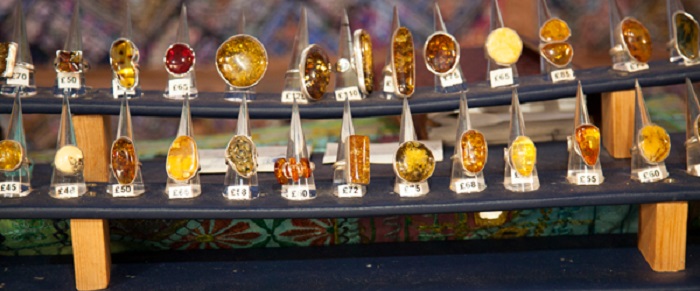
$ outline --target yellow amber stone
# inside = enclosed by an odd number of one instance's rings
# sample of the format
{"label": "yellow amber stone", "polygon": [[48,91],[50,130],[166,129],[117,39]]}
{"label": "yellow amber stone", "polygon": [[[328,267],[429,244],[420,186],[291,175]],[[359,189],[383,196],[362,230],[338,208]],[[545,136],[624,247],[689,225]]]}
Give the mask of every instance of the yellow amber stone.
{"label": "yellow amber stone", "polygon": [[581,125],[575,129],[575,140],[579,150],[580,155],[586,164],[590,166],[594,166],[598,159],[600,151],[600,130],[594,125],[585,124]]}
{"label": "yellow amber stone", "polygon": [[393,34],[391,51],[392,55],[392,67],[394,76],[397,95],[404,97],[409,97],[413,94],[415,87],[415,60],[413,39],[410,31],[405,27],[399,27]]}
{"label": "yellow amber stone", "polygon": [[536,163],[537,157],[537,153],[536,148],[533,142],[529,137],[523,136],[518,136],[512,143],[509,151],[510,155],[511,164],[514,169],[522,176],[526,177],[531,175]]}
{"label": "yellow amber stone", "polygon": [[302,58],[300,66],[300,71],[303,84],[303,90],[310,99],[317,100],[322,99],[330,82],[331,68],[329,59],[325,51],[319,46],[314,44],[306,48],[302,54]]}
{"label": "yellow amber stone", "polygon": [[551,64],[557,67],[563,67],[568,65],[571,61],[573,57],[573,50],[572,46],[568,43],[550,43],[552,44],[547,44],[541,47],[541,55]]}
{"label": "yellow amber stone", "polygon": [[620,27],[621,27],[622,39],[626,45],[629,55],[637,61],[643,63],[649,61],[652,55],[652,41],[649,33],[645,26],[634,18],[629,17],[622,20]]}
{"label": "yellow amber stone", "polygon": [[177,181],[186,181],[195,176],[199,167],[199,159],[196,142],[191,136],[178,136],[171,145],[168,152],[166,162],[166,171],[169,177]]}
{"label": "yellow amber stone", "polygon": [[127,39],[121,38],[113,42],[110,51],[110,63],[113,71],[117,78],[119,85],[127,89],[130,89],[136,86],[138,81],[138,73],[137,64],[139,56],[139,52],[134,43]]}
{"label": "yellow amber stone", "polygon": [[645,160],[650,163],[659,163],[664,161],[670,153],[671,145],[670,137],[666,131],[661,126],[651,124],[644,127],[638,132],[638,146],[640,150],[640,153]]}
{"label": "yellow amber stone", "polygon": [[0,171],[13,171],[17,169],[21,165],[23,157],[23,149],[21,145],[17,142],[13,140],[4,140],[0,142]]}
{"label": "yellow amber stone", "polygon": [[84,159],[82,150],[75,146],[71,145],[65,145],[58,150],[56,154],[54,159],[54,163],[55,169],[65,175],[75,175],[81,173],[84,167]]}
{"label": "yellow amber stone", "polygon": [[557,42],[566,41],[571,35],[571,30],[566,22],[558,18],[551,18],[542,25],[539,32],[540,38],[543,42]]}
{"label": "yellow amber stone", "polygon": [[437,74],[445,74],[452,71],[457,66],[459,55],[459,45],[454,37],[442,32],[438,32],[429,37],[424,48],[424,57],[428,66],[428,69]]}
{"label": "yellow amber stone", "polygon": [[347,172],[348,176],[347,179],[349,183],[365,185],[369,184],[370,180],[370,142],[369,137],[360,135],[350,135],[347,140],[348,146],[348,153],[346,153],[348,171]]}
{"label": "yellow amber stone", "polygon": [[698,40],[699,38],[700,29],[696,20],[689,14],[680,11],[675,13],[673,17],[675,26],[675,39],[676,47],[680,55],[690,60],[695,60],[699,58],[699,54],[700,44]]}
{"label": "yellow amber stone", "polygon": [[256,38],[249,35],[241,34],[228,38],[218,49],[216,53],[216,68],[220,75],[229,85],[239,88],[246,88],[256,85],[262,78],[267,70],[268,62],[268,57],[264,45]]}
{"label": "yellow amber stone", "polygon": [[117,180],[119,184],[130,184],[135,180],[137,171],[139,166],[139,163],[134,144],[132,140],[123,136],[115,140],[112,145],[111,152],[111,169],[114,176]]}
{"label": "yellow amber stone", "polygon": [[257,155],[255,145],[249,137],[241,135],[236,135],[230,140],[226,149],[225,155],[229,165],[234,169],[236,173],[245,178],[250,178],[255,173],[257,165]]}
{"label": "yellow amber stone", "polygon": [[523,43],[517,32],[512,29],[506,27],[502,27],[494,30],[489,34],[485,43],[485,49],[488,56],[491,59],[498,65],[506,66],[514,64],[518,61],[523,49]]}
{"label": "yellow amber stone", "polygon": [[409,182],[416,183],[423,182],[432,176],[435,168],[435,161],[432,151],[422,143],[417,141],[407,141],[400,145],[394,157],[394,171],[400,178]]}
{"label": "yellow amber stone", "polygon": [[460,141],[462,166],[467,172],[475,174],[482,171],[487,161],[488,150],[487,143],[483,134],[476,130],[468,130],[462,134]]}
{"label": "yellow amber stone", "polygon": [[355,31],[355,43],[354,43],[357,56],[356,57],[356,61],[358,65],[358,74],[360,83],[364,85],[363,93],[370,94],[373,90],[373,82],[374,78],[373,67],[373,60],[371,36],[364,30],[360,29]]}

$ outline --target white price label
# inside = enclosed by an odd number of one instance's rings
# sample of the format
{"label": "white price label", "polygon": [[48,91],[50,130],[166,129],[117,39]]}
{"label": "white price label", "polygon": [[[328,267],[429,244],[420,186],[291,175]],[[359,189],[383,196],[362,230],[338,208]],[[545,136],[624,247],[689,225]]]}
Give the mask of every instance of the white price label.
{"label": "white price label", "polygon": [[416,197],[421,196],[423,195],[423,191],[422,187],[424,187],[420,184],[400,184],[399,187],[400,193],[398,194],[402,197]]}
{"label": "white price label", "polygon": [[282,196],[287,199],[292,200],[307,200],[313,198],[315,198],[311,196],[311,192],[308,187],[304,186],[291,186],[286,189],[287,190],[282,192]]}
{"label": "white price label", "polygon": [[28,69],[23,66],[15,66],[12,77],[7,79],[6,84],[11,85],[28,86],[29,84],[29,77],[30,73]]}
{"label": "white price label", "polygon": [[490,82],[491,88],[505,86],[514,84],[513,73],[512,68],[504,68],[490,71]]}
{"label": "white price label", "polygon": [[383,92],[387,93],[391,93],[391,94],[395,93],[395,90],[393,80],[391,76],[385,76],[383,82]]}
{"label": "white price label", "polygon": [[629,72],[635,72],[649,69],[649,67],[647,63],[631,62],[626,62],[624,65],[624,69]]}
{"label": "white price label", "polygon": [[178,79],[172,79],[168,81],[168,95],[171,97],[180,97],[185,96],[185,95],[190,93],[190,89],[191,79],[187,78],[182,78]]}
{"label": "white price label", "polygon": [[644,183],[649,182],[654,182],[662,179],[665,177],[663,177],[661,169],[657,166],[658,167],[654,167],[643,170],[639,172],[638,173],[638,177],[640,181]]}
{"label": "white price label", "polygon": [[193,198],[194,196],[194,192],[191,186],[187,185],[189,186],[179,186],[169,187],[168,190],[168,195],[170,199],[182,199]]}
{"label": "white price label", "polygon": [[343,198],[353,198],[362,197],[363,195],[362,190],[360,185],[351,185],[345,184],[347,185],[339,185],[337,191],[338,189],[338,197]]}
{"label": "white price label", "polygon": [[226,195],[227,199],[234,200],[250,200],[251,198],[251,194],[250,187],[248,186],[229,186],[226,191]]}
{"label": "white price label", "polygon": [[489,220],[497,219],[501,216],[503,212],[501,211],[491,211],[487,212],[479,212],[478,214],[481,219],[491,219]]}
{"label": "white price label", "polygon": [[577,183],[577,185],[598,185],[602,183],[602,180],[599,174],[595,173],[580,173],[576,175]]}
{"label": "white price label", "polygon": [[121,184],[113,184],[111,188],[111,192],[113,197],[134,197],[134,191],[133,184],[119,185]]}
{"label": "white price label", "polygon": [[445,88],[458,85],[463,84],[463,79],[459,69],[454,69],[452,72],[445,75],[439,77],[441,85],[441,86]]}
{"label": "white price label", "polygon": [[80,73],[75,72],[73,73],[67,73],[63,72],[57,74],[57,84],[58,88],[63,89],[80,89],[81,87],[81,80]]}
{"label": "white price label", "polygon": [[0,183],[0,197],[13,197],[18,194],[21,193],[21,184],[18,182],[2,182],[4,183]]}
{"label": "white price label", "polygon": [[575,77],[573,69],[568,68],[570,69],[557,70],[553,71],[550,72],[551,78],[553,83],[555,83],[563,81],[568,81],[575,80]]}
{"label": "white price label", "polygon": [[75,198],[79,196],[78,190],[78,186],[76,185],[66,185],[62,186],[56,186],[55,189],[56,196],[59,198]]}
{"label": "white price label", "polygon": [[362,98],[358,88],[356,87],[348,87],[340,89],[339,89],[335,91],[335,96],[337,101],[345,101],[346,99],[353,100],[361,100]]}
{"label": "white price label", "polygon": [[470,178],[468,179],[461,179],[456,182],[455,182],[454,186],[456,194],[457,193],[467,193],[478,192],[479,190],[479,184],[477,179],[475,178]]}
{"label": "white price label", "polygon": [[532,174],[531,175],[526,177],[521,175],[515,170],[511,170],[511,184],[531,184],[534,182]]}
{"label": "white price label", "polygon": [[281,102],[286,103],[293,103],[296,98],[297,103],[300,104],[307,104],[308,100],[304,97],[301,91],[283,91],[281,95]]}
{"label": "white price label", "polygon": [[136,93],[135,89],[133,89],[127,90],[120,85],[119,84],[117,79],[113,79],[112,83],[113,95],[114,98],[117,99],[126,94],[127,95],[135,95]]}

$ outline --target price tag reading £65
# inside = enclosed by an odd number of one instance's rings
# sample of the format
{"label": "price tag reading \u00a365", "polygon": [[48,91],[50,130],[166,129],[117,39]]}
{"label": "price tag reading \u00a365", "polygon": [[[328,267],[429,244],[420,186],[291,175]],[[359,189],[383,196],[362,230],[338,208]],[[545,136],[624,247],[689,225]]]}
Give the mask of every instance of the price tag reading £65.
{"label": "price tag reading \u00a365", "polygon": [[555,83],[563,81],[568,81],[575,80],[574,70],[570,69],[557,70],[549,72],[553,83]]}
{"label": "price tag reading \u00a365", "polygon": [[192,187],[192,186],[187,185],[189,186],[179,186],[169,187],[168,190],[168,195],[170,199],[183,199],[192,198],[194,197],[194,193]]}
{"label": "price tag reading \u00a365", "polygon": [[189,78],[182,78],[178,79],[172,79],[168,81],[168,95],[172,97],[180,97],[185,96],[185,95],[190,93],[190,89],[191,79]]}
{"label": "price tag reading \u00a365", "polygon": [[133,185],[131,184],[122,185],[118,184],[114,184],[113,186],[112,184],[112,192],[111,192],[113,197],[134,197],[134,192]]}
{"label": "price tag reading \u00a365", "polygon": [[251,198],[251,194],[250,187],[248,186],[228,186],[227,189],[226,194],[226,198],[232,200],[250,200]]}
{"label": "price tag reading \u00a365", "polygon": [[56,186],[55,189],[56,196],[59,198],[74,198],[78,197],[78,186],[76,185],[64,185],[62,186]]}
{"label": "price tag reading \u00a365", "polygon": [[287,199],[292,200],[307,200],[313,198],[315,198],[311,196],[311,192],[308,187],[302,186],[290,186],[286,188],[286,190],[282,192],[282,196]]}
{"label": "price tag reading \u00a365", "polygon": [[662,173],[661,169],[657,166],[655,167],[649,168],[638,172],[638,177],[641,183],[652,182],[657,181],[663,179]]}
{"label": "price tag reading \u00a365", "polygon": [[355,198],[362,197],[363,195],[361,187],[362,186],[356,185],[344,184],[346,185],[339,185],[338,188],[338,197],[341,198]]}
{"label": "price tag reading \u00a365", "polygon": [[361,100],[362,98],[358,88],[356,87],[345,87],[347,88],[342,88],[335,91],[335,96],[337,101],[345,101],[345,99],[348,99],[352,101],[355,100]]}
{"label": "price tag reading \u00a365", "polygon": [[512,68],[504,68],[490,71],[490,82],[491,88],[505,86],[514,84],[513,73]]}
{"label": "price tag reading \u00a365", "polygon": [[80,89],[81,85],[81,82],[80,73],[70,73],[62,72],[57,74],[57,85],[59,89]]}
{"label": "price tag reading \u00a365", "polygon": [[440,79],[441,86],[445,88],[454,86],[462,84],[463,82],[462,76],[459,69],[454,69],[452,72],[438,78]]}
{"label": "price tag reading \u00a365", "polygon": [[303,96],[301,91],[283,91],[281,95],[281,102],[286,103],[293,103],[295,99],[298,104],[307,104],[308,100]]}
{"label": "price tag reading \u00a365", "polygon": [[469,179],[461,179],[454,183],[455,192],[460,194],[463,193],[467,193],[478,192],[479,190],[479,184],[476,178],[473,178]]}
{"label": "price tag reading \u00a365", "polygon": [[16,66],[14,69],[12,78],[10,78],[6,80],[6,84],[10,85],[29,86],[29,70],[23,66]]}
{"label": "price tag reading \u00a365", "polygon": [[13,197],[21,192],[21,186],[19,182],[2,182],[4,183],[0,183],[0,197]]}

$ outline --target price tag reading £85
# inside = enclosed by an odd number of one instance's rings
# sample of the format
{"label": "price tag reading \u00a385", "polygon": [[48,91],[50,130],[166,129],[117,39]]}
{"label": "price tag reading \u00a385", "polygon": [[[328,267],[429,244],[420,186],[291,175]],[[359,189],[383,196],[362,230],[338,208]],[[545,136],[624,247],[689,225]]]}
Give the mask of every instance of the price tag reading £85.
{"label": "price tag reading \u00a385", "polygon": [[78,197],[78,186],[76,185],[64,185],[62,186],[56,186],[55,189],[56,196],[59,198],[74,198]]}
{"label": "price tag reading \u00a385", "polygon": [[445,75],[439,77],[441,85],[441,86],[445,88],[462,84],[463,82],[462,76],[459,69],[454,69],[452,72]]}
{"label": "price tag reading \u00a385", "polygon": [[0,183],[0,197],[13,197],[17,195],[21,192],[21,186],[19,182],[2,182],[4,183]]}
{"label": "price tag reading \u00a385", "polygon": [[292,200],[306,200],[315,198],[311,196],[311,192],[308,187],[302,186],[290,186],[285,189],[287,190],[282,192],[282,196],[287,199]]}
{"label": "price tag reading \u00a385", "polygon": [[343,185],[339,185],[338,188],[338,197],[341,198],[355,198],[362,197],[363,195],[362,191],[361,186],[357,185],[352,185],[347,184]]}
{"label": "price tag reading \u00a385", "polygon": [[490,82],[491,88],[505,86],[514,84],[513,73],[512,68],[504,68],[490,71]]}
{"label": "price tag reading \u00a385", "polygon": [[459,194],[463,193],[467,193],[478,192],[479,190],[479,184],[476,178],[473,178],[469,179],[462,179],[454,183],[455,192]]}
{"label": "price tag reading \u00a385", "polygon": [[574,70],[570,69],[557,70],[549,72],[553,83],[558,83],[556,82],[575,80]]}
{"label": "price tag reading \u00a385", "polygon": [[232,200],[250,200],[251,198],[251,194],[250,187],[248,186],[228,186],[227,189],[226,194],[226,198]]}
{"label": "price tag reading \u00a385", "polygon": [[12,78],[8,78],[5,82],[9,85],[29,86],[29,70],[23,66],[16,66],[14,69]]}
{"label": "price tag reading \u00a385", "polygon": [[638,172],[638,177],[641,183],[654,182],[663,179],[662,173],[661,169],[657,166],[655,167],[649,168]]}
{"label": "price tag reading \u00a385", "polygon": [[179,186],[169,187],[168,190],[168,195],[170,199],[183,199],[192,198],[194,197],[194,193],[192,187],[192,186],[187,185],[189,186]]}
{"label": "price tag reading \u00a385", "polygon": [[80,73],[68,73],[62,72],[57,74],[57,85],[59,89],[80,89],[81,85],[81,82]]}
{"label": "price tag reading \u00a385", "polygon": [[180,97],[185,96],[185,95],[190,93],[190,89],[191,79],[187,78],[182,78],[178,79],[172,79],[168,81],[168,95],[172,97]]}
{"label": "price tag reading \u00a385", "polygon": [[301,91],[283,91],[281,95],[281,102],[286,103],[293,103],[295,99],[298,104],[308,104],[308,99],[304,98]]}
{"label": "price tag reading \u00a385", "polygon": [[362,98],[358,88],[356,87],[345,87],[347,88],[342,88],[335,91],[335,96],[337,101],[345,101],[345,99],[348,99],[352,101],[355,100],[361,100]]}
{"label": "price tag reading \u00a385", "polygon": [[118,184],[114,184],[113,186],[112,184],[112,192],[111,192],[113,197],[134,197],[134,192],[133,185],[131,184],[122,185]]}

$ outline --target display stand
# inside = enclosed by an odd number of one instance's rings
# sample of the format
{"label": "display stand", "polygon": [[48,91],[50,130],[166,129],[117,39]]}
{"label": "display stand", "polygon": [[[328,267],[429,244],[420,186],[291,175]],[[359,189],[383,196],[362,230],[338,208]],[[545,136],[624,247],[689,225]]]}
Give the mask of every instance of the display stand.
{"label": "display stand", "polygon": [[[630,151],[632,156],[631,163],[631,178],[642,183],[648,183],[661,181],[669,176],[664,160],[668,155],[671,149],[670,138],[664,129],[652,123],[647,110],[641,88],[636,82],[635,125],[635,136],[634,142]],[[649,143],[655,148],[648,150],[650,153],[644,154],[644,143]]]}
{"label": "display stand", "polygon": [[599,157],[600,151],[600,131],[590,120],[587,109],[586,101],[586,97],[583,93],[582,87],[579,81],[576,99],[576,104],[574,120],[574,125],[572,135],[567,136],[569,157],[568,162],[567,181],[572,184],[579,185],[599,185],[603,183],[604,179]]}
{"label": "display stand", "polygon": [[29,45],[27,39],[26,24],[22,7],[24,1],[16,1],[14,12],[14,22],[12,42],[17,44],[17,48],[13,72],[13,76],[6,79],[0,93],[5,96],[14,97],[18,89],[21,97],[36,96],[37,90],[35,83],[35,72]]}
{"label": "display stand", "polygon": [[[434,87],[436,92],[447,93],[453,93],[467,90],[467,86],[465,82],[460,64],[460,58],[461,50],[459,44],[453,36],[448,32],[444,22],[437,2],[435,2],[434,9],[434,26],[435,32],[427,38],[425,45],[423,50],[427,68],[435,75]],[[427,60],[429,59],[427,55],[428,49],[432,39],[437,40],[439,37],[442,41],[446,38],[451,40],[454,47],[452,51],[454,54],[454,66],[445,72],[438,72]]]}
{"label": "display stand", "polygon": [[309,156],[306,142],[301,123],[298,105],[293,101],[289,136],[286,155],[286,164],[279,166],[277,164],[281,159],[276,163],[276,175],[287,175],[286,181],[281,188],[281,193],[282,197],[290,200],[310,200],[316,198],[316,186],[313,171],[315,166],[309,160]]}
{"label": "display stand", "polygon": [[[667,0],[667,11],[668,27],[670,40],[667,45],[670,54],[669,61],[673,63],[677,62],[682,65],[689,66],[700,64],[700,52],[698,52],[698,45],[697,40],[700,32],[700,28],[696,19],[690,14],[685,11],[682,3],[678,0]],[[696,43],[691,43],[694,38]]]}
{"label": "display stand", "polygon": [[31,167],[30,162],[27,156],[27,149],[24,129],[23,124],[22,108],[20,96],[20,90],[17,90],[8,127],[6,139],[1,143],[11,143],[15,149],[19,150],[19,159],[14,170],[6,170],[0,171],[0,198],[17,198],[27,196],[32,190],[30,181],[31,179]]}
{"label": "display stand", "polygon": [[[84,74],[88,67],[83,55],[82,35],[81,31],[80,14],[81,1],[76,0],[67,38],[62,51],[57,51],[55,63],[57,73],[54,87],[53,88],[54,96],[61,97],[67,93],[70,98],[83,97],[87,94],[88,89],[85,84],[85,78]],[[73,69],[66,71],[59,70],[58,66],[61,61],[61,54],[77,55],[78,63],[69,62]]]}
{"label": "display stand", "polygon": [[[109,184],[106,191],[114,197],[137,197],[141,195],[145,192],[145,188],[141,172],[141,168],[134,142],[130,110],[127,97],[123,95],[122,100],[122,104],[119,117],[116,137],[110,152],[110,166],[112,173],[109,179]],[[117,177],[121,171],[128,172],[133,172],[133,180],[126,183]],[[130,165],[120,165],[120,163],[127,163]]]}
{"label": "display stand", "polygon": [[512,97],[510,131],[508,146],[504,151],[505,168],[504,175],[504,187],[510,191],[519,192],[528,192],[537,190],[540,186],[536,165],[537,158],[535,144],[526,136],[524,120],[520,108],[517,89],[513,88],[512,93]]}
{"label": "display stand", "polygon": [[[481,132],[472,129],[467,103],[466,92],[462,92],[461,95],[455,146],[452,158],[452,165],[450,185],[450,189],[459,194],[480,192],[486,189],[487,186],[484,178],[483,169],[487,161],[488,151],[486,139]],[[475,172],[467,171],[467,167],[464,163],[465,158],[472,164],[471,167],[479,170]]]}
{"label": "display stand", "polygon": [[309,103],[307,99],[302,93],[301,89],[302,85],[302,81],[300,76],[299,68],[301,60],[301,52],[309,46],[309,40],[307,22],[307,12],[305,7],[302,7],[299,20],[298,30],[292,48],[291,60],[289,64],[288,69],[285,74],[285,83],[281,96],[281,103],[297,103],[304,104]]}
{"label": "display stand", "polygon": [[165,190],[165,194],[171,199],[188,199],[198,197],[201,193],[201,186],[199,172],[200,168],[199,159],[199,154],[196,143],[194,139],[190,111],[189,97],[186,94],[183,102],[182,113],[176,139],[170,147],[166,163],[166,170],[168,177]]}
{"label": "display stand", "polygon": [[[384,66],[381,73],[382,74],[380,77],[382,81],[381,86],[382,97],[386,99],[391,99],[395,98],[396,84],[394,84],[392,62],[392,56],[389,49],[386,56]],[[391,27],[391,31],[388,35],[392,35],[400,26],[400,21],[397,7],[395,5],[393,9],[393,14]]]}
{"label": "display stand", "polygon": [[[198,97],[198,91],[196,85],[196,77],[194,67],[194,61],[192,67],[189,71],[183,74],[168,74],[168,84],[164,91],[163,97],[170,99],[182,100],[184,95],[188,94],[190,99],[194,99]],[[190,46],[188,22],[187,17],[187,7],[183,2],[181,9],[178,28],[175,43],[183,44]]]}
{"label": "display stand", "polygon": [[[112,96],[116,99],[120,98],[120,96],[125,95],[129,98],[136,98],[141,97],[143,93],[140,85],[137,81],[135,86],[132,88],[125,88],[119,84],[116,74],[113,71],[112,84]],[[121,38],[129,40],[133,40],[132,23],[129,3],[127,0],[124,7],[125,10],[124,15],[124,19],[122,25],[124,26],[121,34]],[[138,54],[138,48],[134,45],[135,54],[134,67],[138,62],[139,57]],[[133,69],[138,71],[138,68]]]}
{"label": "display stand", "polygon": [[622,19],[617,1],[618,0],[609,0],[610,28],[610,33],[611,45],[610,54],[612,58],[613,70],[627,72],[635,72],[649,69],[647,62],[641,62],[630,56],[627,45],[622,39],[622,35],[621,28],[623,20],[634,19],[629,17]]}
{"label": "display stand", "polygon": [[[542,30],[546,23],[551,20],[554,21],[560,21],[567,25],[567,29],[570,31],[566,22],[556,17],[552,17],[547,4],[547,0],[538,0],[538,14],[539,24],[538,29],[540,37],[539,36],[540,42],[539,46],[540,52],[540,72],[545,75],[546,80],[548,80],[554,83],[565,81],[571,81],[576,79],[574,71],[572,67],[571,60],[573,57],[573,49],[570,44],[566,41],[569,37],[568,35],[565,40],[560,41],[544,41],[542,34]],[[561,46],[568,46],[568,48],[572,50],[570,58],[566,65],[562,66],[556,65],[546,59],[543,55],[543,51],[552,45]]]}
{"label": "display stand", "polygon": [[687,91],[686,102],[686,140],[685,144],[686,152],[686,171],[689,175],[696,176],[700,176],[700,137],[699,133],[700,111],[700,104],[690,79],[686,79],[686,87]]}
{"label": "display stand", "polygon": [[[333,179],[333,190],[335,195],[340,198],[352,198],[363,197],[367,192],[367,185],[369,181],[369,139],[365,136],[356,136],[352,121],[352,117],[349,99],[346,99],[344,109],[341,128],[336,157],[336,161],[333,165],[334,170]],[[362,148],[349,139],[362,138],[367,142]]]}
{"label": "display stand", "polygon": [[[394,166],[393,166],[396,177],[394,183],[394,193],[398,193],[400,197],[419,197],[424,196],[430,192],[428,180],[432,175],[435,167],[435,162],[432,152],[422,143],[417,140],[412,116],[408,102],[408,98],[403,98],[403,111],[400,122],[400,131],[399,148],[395,154],[393,160]],[[406,156],[406,146],[410,144],[414,155],[419,153],[424,156],[424,159],[415,159],[412,164],[408,164],[405,168],[400,166],[399,162],[404,159],[400,157],[402,149],[404,151],[403,155]],[[412,181],[406,180],[401,173],[403,171],[418,177]],[[405,160],[404,163],[409,163]]]}
{"label": "display stand", "polygon": [[[259,193],[257,169],[257,152],[251,133],[247,103],[247,96],[243,95],[239,108],[236,133],[227,146],[225,155],[227,156],[227,168],[224,183],[223,194],[225,198],[232,200],[251,200],[259,197]],[[250,149],[238,149],[233,153],[237,139],[242,139]],[[248,171],[243,173],[235,168],[242,163],[253,165]]]}
{"label": "display stand", "polygon": [[76,140],[75,131],[70,111],[69,96],[65,94],[63,98],[62,110],[56,148],[57,152],[54,161],[54,168],[51,180],[49,196],[60,199],[80,197],[87,192],[87,187],[83,176],[84,166],[84,153],[78,146]]}
{"label": "display stand", "polygon": [[345,99],[354,100],[361,100],[365,97],[360,91],[358,79],[357,66],[361,66],[361,63],[356,63],[355,60],[353,48],[353,37],[351,33],[347,12],[346,10],[343,10],[343,15],[341,21],[339,34],[340,38],[338,49],[338,60],[335,67],[335,74],[336,78],[335,87],[335,97],[336,101],[344,101]]}
{"label": "display stand", "polygon": [[[517,60],[511,64],[499,64],[490,57],[489,57],[487,52],[487,69],[486,78],[489,82],[492,88],[512,85],[517,84],[518,74],[515,64]],[[491,0],[490,17],[489,36],[493,35],[496,30],[505,29],[517,35],[512,29],[505,27],[499,5],[497,0]],[[522,42],[518,37],[517,41],[520,41],[521,53],[522,51]],[[490,41],[487,40],[486,47]],[[518,53],[518,59],[520,54]]]}

